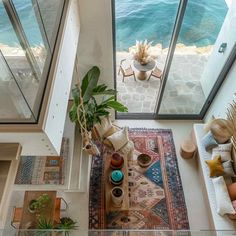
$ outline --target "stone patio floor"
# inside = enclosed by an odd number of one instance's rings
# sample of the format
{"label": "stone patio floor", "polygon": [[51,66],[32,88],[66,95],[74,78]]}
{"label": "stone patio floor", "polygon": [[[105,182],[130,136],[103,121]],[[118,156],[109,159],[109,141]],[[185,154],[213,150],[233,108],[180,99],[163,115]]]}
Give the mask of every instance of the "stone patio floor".
{"label": "stone patio floor", "polygon": [[[181,53],[179,54],[175,54],[171,67],[165,89],[160,109],[160,114],[198,114],[200,111],[206,99],[201,86],[200,79],[208,58],[208,53],[203,54],[189,53],[185,54]],[[160,90],[160,80],[152,76],[149,81],[141,81],[137,79],[136,83],[133,77],[126,77],[124,82],[122,82],[122,75],[117,75],[117,79],[116,81],[118,93],[118,100],[127,106],[130,113],[154,113],[157,102],[159,90]],[[123,58],[127,60],[123,64],[125,68],[132,64],[132,56],[127,52],[117,52],[116,59],[117,57],[117,73],[118,71],[120,62]],[[166,58],[166,53],[163,53],[156,59],[157,67],[163,70]],[[136,74],[138,72],[133,68]]]}

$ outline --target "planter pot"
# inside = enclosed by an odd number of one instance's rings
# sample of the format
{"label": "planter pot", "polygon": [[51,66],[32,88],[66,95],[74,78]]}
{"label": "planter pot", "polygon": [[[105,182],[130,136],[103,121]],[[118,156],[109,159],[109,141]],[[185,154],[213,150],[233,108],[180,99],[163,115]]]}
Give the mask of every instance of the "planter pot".
{"label": "planter pot", "polygon": [[152,159],[149,155],[145,154],[140,154],[137,158],[137,160],[138,164],[142,167],[147,167],[152,163]]}
{"label": "planter pot", "polygon": [[121,185],[123,181],[124,177],[124,175],[122,171],[118,170],[115,170],[111,172],[110,177],[110,182],[114,185]]}
{"label": "planter pot", "polygon": [[122,204],[124,197],[124,192],[122,188],[118,187],[114,187],[111,191],[111,195],[112,205],[115,207],[121,207],[122,205]]}
{"label": "planter pot", "polygon": [[120,169],[122,168],[124,163],[124,159],[120,154],[115,152],[116,153],[113,153],[111,157],[111,161],[110,165],[112,169]]}
{"label": "planter pot", "polygon": [[28,211],[33,214],[37,211],[32,207],[32,205],[33,203],[38,202],[34,199],[32,200],[31,200],[28,207]]}

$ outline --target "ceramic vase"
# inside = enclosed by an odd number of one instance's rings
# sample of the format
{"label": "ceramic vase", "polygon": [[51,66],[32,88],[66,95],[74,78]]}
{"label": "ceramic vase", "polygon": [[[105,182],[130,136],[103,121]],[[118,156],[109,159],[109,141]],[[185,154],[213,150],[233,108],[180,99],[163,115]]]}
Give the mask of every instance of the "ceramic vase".
{"label": "ceramic vase", "polygon": [[112,169],[121,169],[124,163],[124,159],[120,154],[115,152],[115,153],[112,154],[111,158],[111,162],[110,164]]}
{"label": "ceramic vase", "polygon": [[114,187],[111,191],[111,195],[112,205],[115,207],[121,207],[122,205],[122,204],[124,197],[124,190],[120,187]]}

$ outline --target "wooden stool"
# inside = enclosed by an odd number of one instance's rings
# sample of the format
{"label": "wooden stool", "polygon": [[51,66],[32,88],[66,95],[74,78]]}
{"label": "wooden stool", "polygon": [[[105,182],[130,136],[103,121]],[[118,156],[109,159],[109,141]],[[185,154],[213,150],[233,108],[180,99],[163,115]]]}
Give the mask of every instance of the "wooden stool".
{"label": "wooden stool", "polygon": [[195,153],[196,149],[196,147],[192,140],[184,140],[181,145],[180,148],[180,153],[181,157],[185,159],[189,159],[193,157]]}

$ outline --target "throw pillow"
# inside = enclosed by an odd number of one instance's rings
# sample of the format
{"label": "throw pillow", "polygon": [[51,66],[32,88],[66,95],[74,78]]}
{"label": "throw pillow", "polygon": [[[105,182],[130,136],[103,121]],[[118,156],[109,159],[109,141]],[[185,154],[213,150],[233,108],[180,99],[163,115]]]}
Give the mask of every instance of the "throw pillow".
{"label": "throw pillow", "polygon": [[231,122],[225,119],[215,119],[212,123],[210,129],[215,139],[218,143],[224,143],[228,141],[233,134],[233,126]]}
{"label": "throw pillow", "polygon": [[118,127],[116,127],[112,125],[112,126],[103,136],[104,138],[108,138],[106,137],[110,136],[116,132],[119,131]]}
{"label": "throw pillow", "polygon": [[101,122],[96,123],[94,126],[95,127],[98,134],[99,134],[100,138],[103,138],[103,136],[112,126],[112,124],[109,116],[105,116],[101,117]]}
{"label": "throw pillow", "polygon": [[227,186],[229,195],[231,200],[234,201],[232,200],[236,200],[236,183],[232,183]]}
{"label": "throw pillow", "polygon": [[210,150],[218,145],[211,132],[210,130],[202,139],[201,141],[206,150],[206,151],[210,151]]}
{"label": "throw pillow", "polygon": [[222,165],[224,169],[224,175],[227,176],[232,177],[236,177],[236,175],[233,169],[232,162],[231,160],[224,162]]}
{"label": "throw pillow", "polygon": [[203,129],[205,133],[209,132],[211,127],[212,122],[216,119],[215,118],[213,115],[208,122],[204,124],[204,125]]}
{"label": "throw pillow", "polygon": [[221,161],[223,162],[231,160],[231,156],[232,144],[230,143],[226,143],[228,144],[222,144],[218,145],[218,147],[213,148],[212,151],[212,159],[216,156],[221,156]]}
{"label": "throw pillow", "polygon": [[236,170],[236,151],[234,147],[233,146],[231,153],[231,157],[233,161],[233,165],[235,172]]}
{"label": "throw pillow", "polygon": [[[228,214],[228,217],[232,220],[236,220],[236,214]],[[232,204],[235,211],[236,209],[236,200],[232,201]]]}
{"label": "throw pillow", "polygon": [[214,185],[216,201],[217,209],[217,213],[221,215],[222,216],[226,214],[234,214],[236,213],[231,202],[225,181],[223,177],[221,176],[216,178],[215,178],[212,180]]}
{"label": "throw pillow", "polygon": [[126,145],[129,140],[128,135],[128,129],[126,126],[125,128],[119,131],[118,131],[115,133],[108,137],[107,138],[112,144],[115,150],[116,151],[117,151],[123,147],[125,145]]}
{"label": "throw pillow", "polygon": [[221,158],[222,157],[219,156],[215,157],[215,158],[211,160],[207,160],[205,161],[208,166],[210,172],[210,176],[211,178],[213,177],[220,176],[224,174],[224,169],[221,162]]}
{"label": "throw pillow", "polygon": [[134,149],[134,143],[130,140],[129,140],[126,145],[125,145],[120,149],[120,153],[121,152],[126,156],[128,157],[129,158],[127,159],[132,158],[132,154]]}

